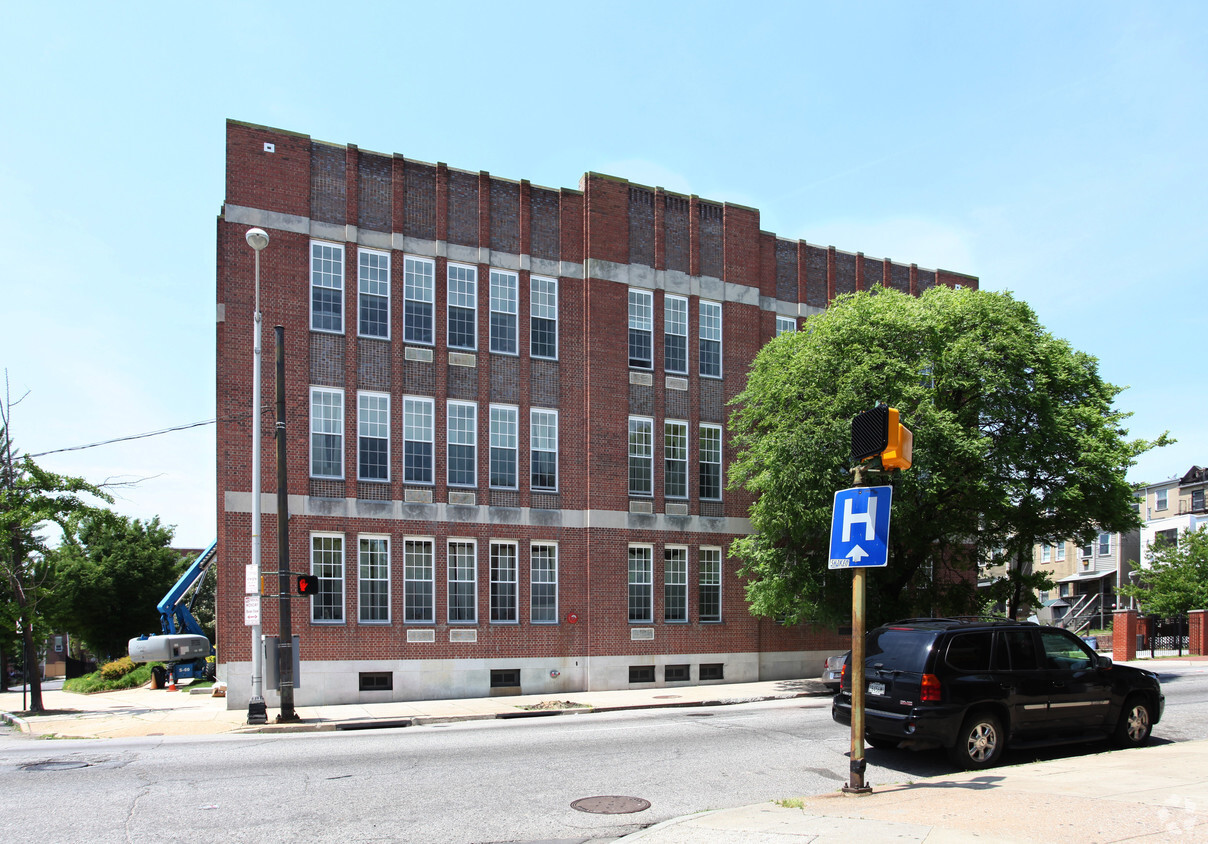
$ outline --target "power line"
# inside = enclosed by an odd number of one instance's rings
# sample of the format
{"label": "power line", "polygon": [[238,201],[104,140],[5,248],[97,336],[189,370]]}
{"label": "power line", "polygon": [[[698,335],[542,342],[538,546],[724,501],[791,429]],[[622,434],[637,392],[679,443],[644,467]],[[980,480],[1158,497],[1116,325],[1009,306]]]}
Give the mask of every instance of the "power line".
{"label": "power line", "polygon": [[[150,432],[122,437],[88,444],[51,450],[27,455],[32,458],[36,458],[59,453],[83,450],[110,444],[147,438],[208,425],[215,424],[220,421],[228,421],[242,419],[251,416],[251,412],[243,412],[223,417],[186,424]],[[266,406],[262,409],[262,413],[271,409]]]}

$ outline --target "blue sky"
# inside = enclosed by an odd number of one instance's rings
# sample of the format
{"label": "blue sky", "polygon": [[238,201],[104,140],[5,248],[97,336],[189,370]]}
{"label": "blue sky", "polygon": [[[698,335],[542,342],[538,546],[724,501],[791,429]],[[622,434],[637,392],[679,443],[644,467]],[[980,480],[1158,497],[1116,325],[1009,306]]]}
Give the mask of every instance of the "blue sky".
{"label": "blue sky", "polygon": [[[318,139],[558,187],[574,187],[589,169],[760,209],[762,227],[785,237],[978,275],[984,289],[1009,290],[1032,305],[1047,329],[1099,359],[1105,380],[1129,388],[1118,398],[1133,436],[1152,437],[1168,429],[1180,443],[1144,456],[1129,477],[1153,482],[1208,461],[1208,392],[1204,380],[1208,198],[1208,3],[524,3],[360,4],[266,3],[250,4],[9,4],[0,101],[0,233],[6,257],[0,363],[8,371],[17,446],[35,454],[214,418],[215,221],[224,198],[224,122],[230,118],[301,132]],[[213,425],[185,432],[39,458],[44,467],[100,480],[141,481],[117,491],[120,512],[178,525],[177,544],[200,547],[213,540],[216,515]]]}

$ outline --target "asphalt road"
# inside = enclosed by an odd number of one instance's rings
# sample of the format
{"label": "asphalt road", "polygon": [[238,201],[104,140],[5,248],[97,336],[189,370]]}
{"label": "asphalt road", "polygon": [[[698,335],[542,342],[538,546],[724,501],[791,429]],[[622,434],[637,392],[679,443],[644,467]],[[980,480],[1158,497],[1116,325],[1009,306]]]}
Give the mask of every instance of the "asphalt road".
{"label": "asphalt road", "polygon": [[[828,698],[807,698],[738,706],[639,711],[354,732],[205,738],[38,742],[11,735],[0,740],[0,793],[5,794],[3,828],[29,841],[303,841],[518,842],[609,840],[647,825],[694,812],[835,790],[847,780],[848,733],[830,720]],[[1154,741],[1208,739],[1208,668],[1163,672],[1168,709]],[[941,752],[868,751],[867,782],[883,784],[950,772]],[[572,801],[595,796],[629,796],[649,801],[651,807],[635,814],[592,814],[573,810]],[[1100,745],[1007,755],[1007,764],[1104,750]]]}

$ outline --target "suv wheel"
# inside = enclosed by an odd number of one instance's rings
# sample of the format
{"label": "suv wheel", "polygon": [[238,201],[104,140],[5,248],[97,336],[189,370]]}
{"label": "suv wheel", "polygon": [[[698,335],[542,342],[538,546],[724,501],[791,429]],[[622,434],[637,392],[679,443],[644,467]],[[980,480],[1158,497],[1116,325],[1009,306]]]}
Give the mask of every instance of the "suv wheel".
{"label": "suv wheel", "polygon": [[948,749],[949,757],[953,763],[965,769],[978,769],[991,767],[997,763],[1005,748],[1005,736],[1000,720],[994,715],[988,712],[979,712],[967,716],[959,732],[956,743]]}
{"label": "suv wheel", "polygon": [[1113,737],[1115,744],[1124,748],[1139,747],[1147,743],[1152,729],[1152,720],[1148,703],[1142,698],[1138,696],[1127,698]]}

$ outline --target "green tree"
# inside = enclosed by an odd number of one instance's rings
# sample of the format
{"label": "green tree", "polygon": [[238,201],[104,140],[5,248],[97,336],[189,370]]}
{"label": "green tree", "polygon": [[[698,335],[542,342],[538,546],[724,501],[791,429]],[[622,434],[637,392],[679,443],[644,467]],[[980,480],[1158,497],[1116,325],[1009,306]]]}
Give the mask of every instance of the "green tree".
{"label": "green tree", "polygon": [[1044,331],[1029,307],[1008,294],[936,287],[915,298],[888,289],[839,297],[827,311],[808,319],[802,331],[781,335],[761,350],[729,421],[738,455],[730,468],[730,485],[756,495],[750,514],[754,532],[732,544],[754,612],[787,619],[837,622],[850,612],[850,574],[827,569],[833,493],[849,486],[850,418],[882,401],[898,409],[914,436],[912,469],[876,477],[895,488],[888,565],[868,578],[868,619],[978,611],[982,604],[972,572],[993,548],[1016,563],[1010,598],[1012,614],[1036,580],[1029,577],[1033,544],[1089,536],[1097,530],[1128,530],[1138,524],[1125,474],[1138,455],[1163,441],[1128,440],[1121,425],[1126,416],[1112,407],[1119,390],[1099,377],[1097,361]]}
{"label": "green tree", "polygon": [[1176,543],[1159,538],[1149,549],[1150,564],[1144,567],[1136,561],[1129,561],[1136,573],[1137,585],[1121,585],[1119,592],[1135,599],[1146,613],[1167,617],[1186,614],[1190,609],[1208,609],[1208,525],[1202,525],[1195,531],[1184,530]]}
{"label": "green tree", "polygon": [[[48,537],[46,531],[55,524],[67,531],[79,516],[95,511],[83,496],[91,496],[107,501],[112,500],[102,489],[81,479],[44,471],[31,458],[17,454],[11,438],[12,403],[7,393],[0,407],[0,578],[6,583],[6,615],[13,624],[10,629],[19,630],[24,654],[37,654],[37,644],[51,631],[44,616],[43,600],[50,571],[46,561]],[[39,674],[26,659],[26,675],[30,682],[31,695],[30,712],[44,712]]]}
{"label": "green tree", "polygon": [[160,524],[158,517],[145,522],[106,511],[91,514],[79,520],[74,531],[48,556],[54,570],[54,617],[65,629],[79,637],[96,657],[111,659],[126,655],[128,639],[145,633],[154,634],[161,630],[157,605],[184,571],[184,555],[170,547],[174,529]]}

